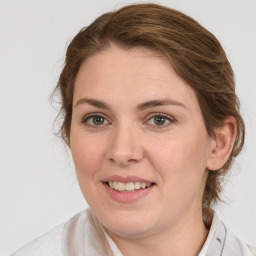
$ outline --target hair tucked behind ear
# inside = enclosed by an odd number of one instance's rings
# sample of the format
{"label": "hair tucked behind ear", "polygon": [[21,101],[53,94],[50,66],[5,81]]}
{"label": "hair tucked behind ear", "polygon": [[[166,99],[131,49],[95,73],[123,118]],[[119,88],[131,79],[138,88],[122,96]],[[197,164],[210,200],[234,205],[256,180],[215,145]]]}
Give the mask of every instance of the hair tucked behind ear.
{"label": "hair tucked behind ear", "polygon": [[195,91],[203,115],[206,128],[209,135],[214,137],[214,128],[221,127],[224,121],[228,116],[232,116],[236,119],[237,127],[237,137],[232,151],[228,160],[220,170],[209,172],[202,201],[203,216],[206,226],[210,225],[213,204],[220,200],[220,194],[222,190],[221,182],[222,178],[230,167],[234,158],[238,155],[243,146],[245,131],[244,123],[239,112],[239,102],[235,92],[234,78],[232,69],[224,51],[217,39],[209,32],[193,19],[175,10],[155,4],[136,4],[127,6],[113,12],[106,13],[98,18],[90,25],[82,29],[74,38],[68,47],[66,55],[65,64],[59,79],[56,90],[61,92],[61,101],[62,105],[60,111],[63,121],[60,131],[63,139],[69,146],[70,129],[72,113],[72,106],[74,83],[79,69],[82,63],[90,56],[109,47],[111,43],[115,44],[120,47],[127,49],[135,47],[144,47],[157,52],[168,58],[171,64],[179,76],[185,80]]}

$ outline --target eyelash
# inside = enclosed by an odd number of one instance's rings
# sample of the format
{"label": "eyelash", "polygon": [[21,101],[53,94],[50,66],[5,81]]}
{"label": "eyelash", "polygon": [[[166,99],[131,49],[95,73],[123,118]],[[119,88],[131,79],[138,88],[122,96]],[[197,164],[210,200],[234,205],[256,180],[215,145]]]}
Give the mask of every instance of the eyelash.
{"label": "eyelash", "polygon": [[82,123],[83,123],[87,126],[94,128],[100,128],[104,125],[105,125],[107,124],[100,125],[90,124],[89,125],[88,120],[90,120],[90,118],[96,117],[103,118],[105,123],[106,120],[108,122],[106,118],[100,113],[92,113],[86,116],[82,119]]}
{"label": "eyelash", "polygon": [[[149,116],[151,117],[145,122],[149,122],[152,119],[158,117],[166,119],[163,121],[169,121],[169,123],[168,124],[158,125],[154,124],[150,124],[150,126],[161,128],[159,129],[164,128],[170,125],[170,124],[175,122],[175,120],[168,115],[161,113],[153,113]],[[107,124],[97,125],[88,123],[88,121],[92,118],[96,117],[103,118],[105,123],[106,120],[109,123],[105,117],[100,113],[93,113],[86,116],[82,119],[82,123],[83,123],[87,126],[94,128],[101,128],[102,126],[109,125]]]}
{"label": "eyelash", "polygon": [[170,124],[175,122],[174,118],[173,118],[166,114],[162,113],[153,113],[149,116],[151,117],[146,121],[148,122],[152,119],[157,117],[164,118],[166,123],[166,121],[170,121],[169,122],[168,124],[160,125],[152,124],[151,126],[157,127],[161,129],[162,128],[164,128],[170,125]]}

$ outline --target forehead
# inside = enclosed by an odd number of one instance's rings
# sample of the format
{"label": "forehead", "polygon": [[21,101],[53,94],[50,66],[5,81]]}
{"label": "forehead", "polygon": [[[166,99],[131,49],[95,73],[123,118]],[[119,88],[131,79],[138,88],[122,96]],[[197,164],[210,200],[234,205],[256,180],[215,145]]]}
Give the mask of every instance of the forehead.
{"label": "forehead", "polygon": [[155,98],[169,97],[179,101],[193,104],[197,103],[197,99],[193,90],[182,78],[177,75],[167,58],[153,51],[143,48],[134,48],[126,50],[113,46],[92,56],[83,63],[79,70],[75,84],[74,97],[75,102],[81,97],[93,97],[101,100],[105,100],[125,102],[134,101],[134,100],[141,101],[151,100]]}

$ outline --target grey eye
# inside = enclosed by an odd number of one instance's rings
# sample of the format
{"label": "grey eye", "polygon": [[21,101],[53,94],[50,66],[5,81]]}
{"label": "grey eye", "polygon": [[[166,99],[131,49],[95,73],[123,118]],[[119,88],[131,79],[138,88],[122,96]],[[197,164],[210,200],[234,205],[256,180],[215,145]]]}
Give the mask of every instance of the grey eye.
{"label": "grey eye", "polygon": [[166,121],[166,118],[161,116],[158,116],[154,117],[154,124],[157,125],[164,125]]}
{"label": "grey eye", "polygon": [[166,126],[172,123],[173,121],[172,119],[166,116],[162,115],[154,115],[156,116],[151,117],[148,122],[150,125],[157,126]]}
{"label": "grey eye", "polygon": [[92,115],[88,117],[87,117],[82,121],[83,123],[88,125],[91,126],[97,126],[106,125],[108,122],[105,118],[99,115]]}
{"label": "grey eye", "polygon": [[92,122],[94,125],[100,125],[104,124],[105,120],[106,119],[100,116],[93,116],[92,118],[91,116]]}

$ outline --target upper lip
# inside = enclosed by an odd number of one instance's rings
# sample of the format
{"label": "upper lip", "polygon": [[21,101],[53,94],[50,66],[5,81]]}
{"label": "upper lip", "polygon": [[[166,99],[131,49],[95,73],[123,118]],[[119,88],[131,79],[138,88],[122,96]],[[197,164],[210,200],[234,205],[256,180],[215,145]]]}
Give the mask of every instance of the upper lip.
{"label": "upper lip", "polygon": [[151,181],[141,178],[137,176],[127,176],[125,177],[117,175],[111,175],[113,176],[109,176],[103,179],[102,182],[117,181],[125,183],[132,182],[136,182],[149,183],[153,183],[155,182]]}

